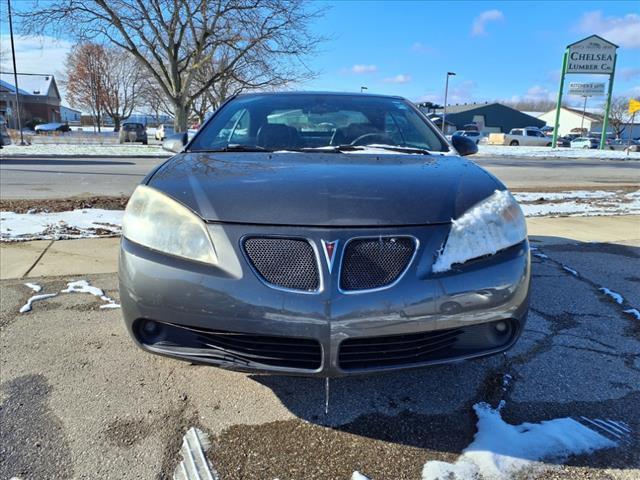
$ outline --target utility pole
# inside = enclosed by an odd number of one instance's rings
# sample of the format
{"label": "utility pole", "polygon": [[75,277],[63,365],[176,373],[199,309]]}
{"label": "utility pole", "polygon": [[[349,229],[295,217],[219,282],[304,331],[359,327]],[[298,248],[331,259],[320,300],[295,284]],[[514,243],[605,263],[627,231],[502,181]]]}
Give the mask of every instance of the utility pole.
{"label": "utility pole", "polygon": [[445,126],[447,102],[448,90],[449,77],[451,76],[455,76],[457,74],[453,72],[447,72],[446,79],[445,89],[444,104],[443,108],[442,125],[442,133],[446,135],[446,126]]}
{"label": "utility pole", "polygon": [[583,127],[586,110],[587,98],[588,98],[586,94],[584,97],[584,102],[582,115],[581,122],[581,136],[583,136]]}
{"label": "utility pole", "polygon": [[20,106],[18,88],[18,82],[15,51],[13,31],[12,22],[11,5],[11,1],[7,0],[8,8],[8,14],[10,33],[12,56],[14,75],[15,98],[16,102],[16,111],[18,126],[20,133],[20,145],[23,146],[25,145],[22,128],[20,113]]}

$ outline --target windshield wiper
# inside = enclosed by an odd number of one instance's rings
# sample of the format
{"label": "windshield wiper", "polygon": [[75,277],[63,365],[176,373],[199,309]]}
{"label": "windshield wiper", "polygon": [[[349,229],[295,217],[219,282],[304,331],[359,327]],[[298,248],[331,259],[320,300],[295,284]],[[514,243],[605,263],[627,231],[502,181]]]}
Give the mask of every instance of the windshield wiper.
{"label": "windshield wiper", "polygon": [[353,145],[348,144],[344,145],[331,146],[317,147],[309,147],[300,149],[301,151],[308,152],[316,152],[320,153],[325,152],[338,152],[361,151],[369,148],[385,150],[403,153],[423,154],[428,155],[432,153],[428,150],[416,147],[409,147],[380,144],[358,145]]}
{"label": "windshield wiper", "polygon": [[402,153],[412,153],[428,155],[432,153],[429,150],[417,147],[409,147],[397,145],[377,144],[368,144],[370,145],[365,145],[365,147],[381,149],[385,150],[394,151]]}

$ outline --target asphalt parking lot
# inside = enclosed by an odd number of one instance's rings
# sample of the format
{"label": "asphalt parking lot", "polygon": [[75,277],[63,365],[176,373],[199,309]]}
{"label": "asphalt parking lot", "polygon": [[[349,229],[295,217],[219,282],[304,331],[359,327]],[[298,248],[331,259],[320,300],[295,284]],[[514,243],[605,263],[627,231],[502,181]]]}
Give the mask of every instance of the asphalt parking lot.
{"label": "asphalt parking lot", "polygon": [[[179,460],[182,437],[191,425],[202,429],[213,442],[206,455],[222,479],[349,479],[355,470],[372,479],[419,479],[426,461],[455,462],[462,450],[473,440],[477,421],[472,406],[483,401],[495,407],[503,400],[502,416],[507,423],[538,422],[563,417],[615,420],[631,432],[615,439],[618,446],[545,463],[556,466],[523,474],[535,478],[640,478],[640,320],[624,310],[640,307],[640,241],[613,244],[583,243],[560,238],[534,237],[532,307],[526,331],[516,346],[505,355],[397,374],[332,380],[329,415],[325,415],[322,380],[250,375],[180,362],[144,353],[133,346],[126,333],[118,309],[100,309],[101,300],[85,293],[61,294],[34,304],[31,313],[17,313],[33,292],[20,280],[3,280],[1,310],[1,417],[0,479],[87,478],[171,478]],[[105,274],[70,278],[48,277],[37,280],[44,293],[60,292],[70,280],[87,279],[117,301],[117,275]],[[618,304],[602,287],[622,295]]]}

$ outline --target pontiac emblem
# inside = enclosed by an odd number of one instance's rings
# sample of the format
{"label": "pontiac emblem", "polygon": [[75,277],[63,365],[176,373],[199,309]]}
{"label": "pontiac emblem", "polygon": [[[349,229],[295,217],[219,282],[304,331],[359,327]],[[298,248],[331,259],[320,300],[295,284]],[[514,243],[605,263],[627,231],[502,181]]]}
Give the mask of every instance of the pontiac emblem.
{"label": "pontiac emblem", "polygon": [[324,241],[326,240],[321,240],[322,245],[329,273],[331,273],[333,266],[338,243],[340,241],[336,240],[331,242]]}

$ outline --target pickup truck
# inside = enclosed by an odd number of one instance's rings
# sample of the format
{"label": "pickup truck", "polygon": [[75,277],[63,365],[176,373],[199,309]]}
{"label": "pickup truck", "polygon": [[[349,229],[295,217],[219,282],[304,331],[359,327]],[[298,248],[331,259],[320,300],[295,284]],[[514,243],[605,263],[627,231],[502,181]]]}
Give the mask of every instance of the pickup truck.
{"label": "pickup truck", "polygon": [[488,144],[493,145],[526,146],[551,146],[552,142],[550,138],[537,128],[518,128],[510,130],[509,134],[497,133],[493,133],[489,135]]}

